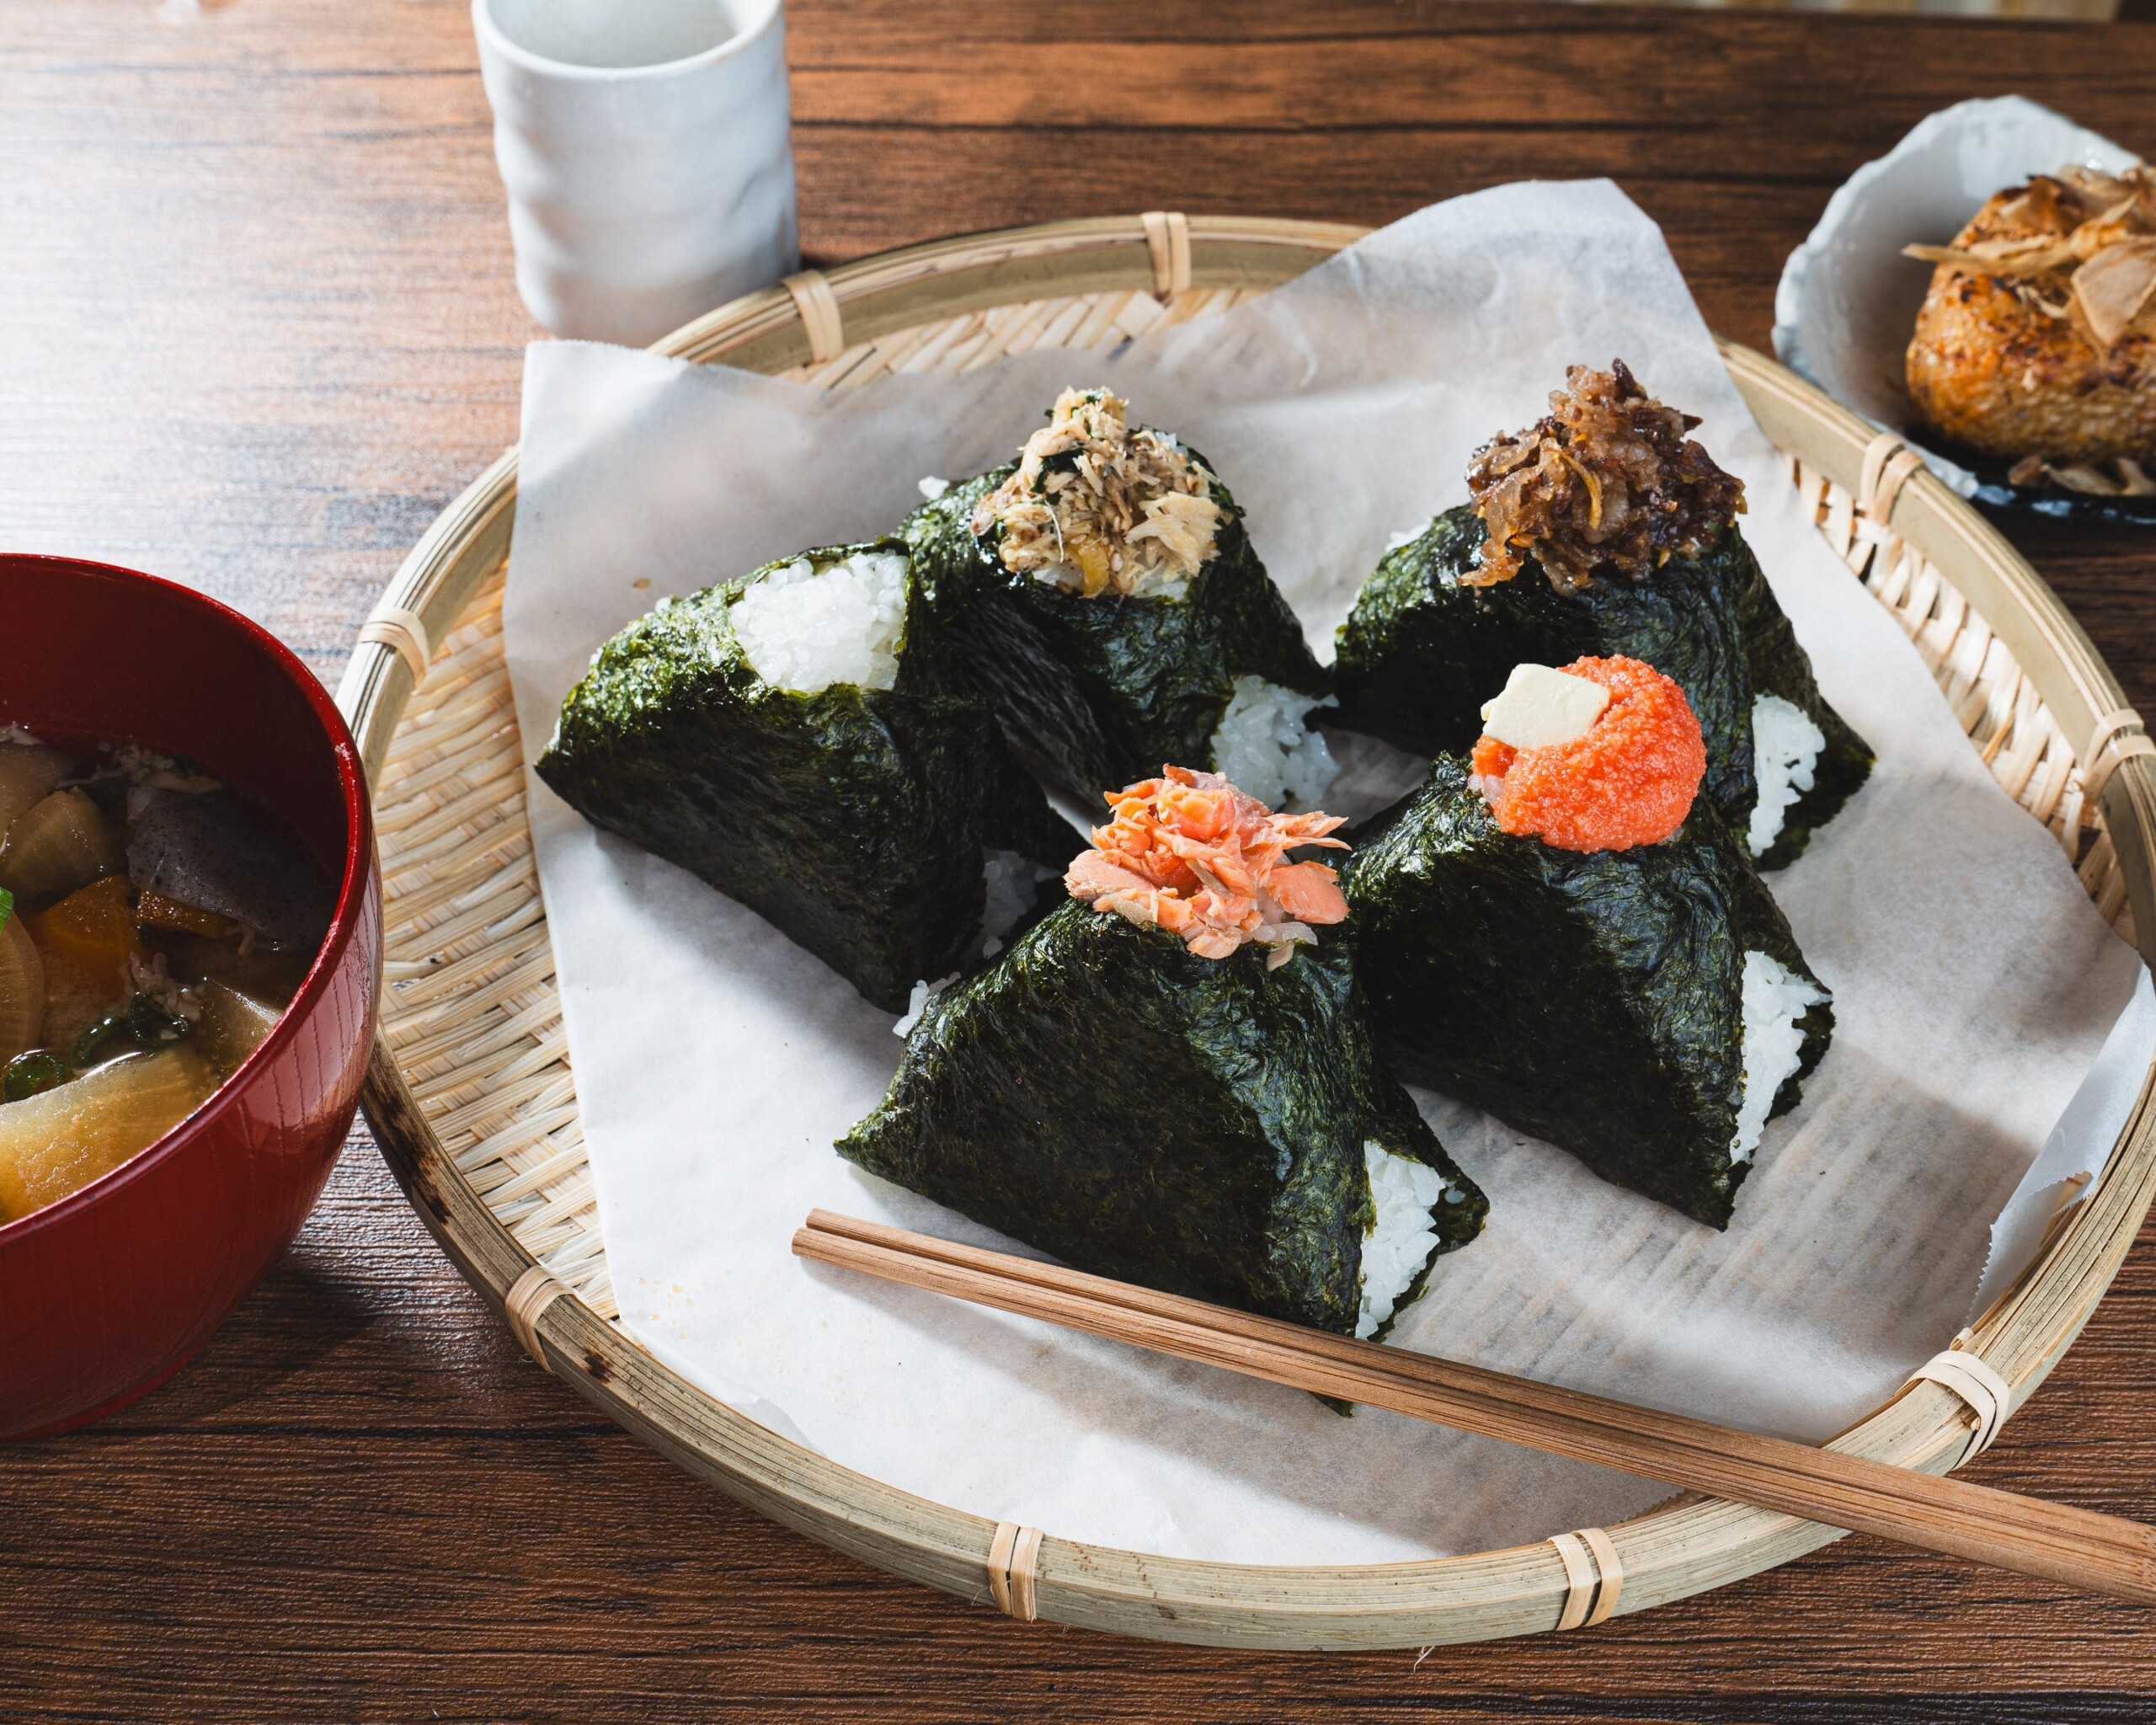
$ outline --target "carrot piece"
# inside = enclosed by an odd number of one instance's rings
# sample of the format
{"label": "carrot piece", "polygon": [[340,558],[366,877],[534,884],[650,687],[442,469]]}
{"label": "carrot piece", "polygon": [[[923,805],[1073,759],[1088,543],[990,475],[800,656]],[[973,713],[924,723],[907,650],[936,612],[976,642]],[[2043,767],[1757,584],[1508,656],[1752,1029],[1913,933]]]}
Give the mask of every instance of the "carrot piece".
{"label": "carrot piece", "polygon": [[116,978],[131,957],[142,954],[125,878],[109,875],[75,891],[34,919],[32,931],[47,959],[56,959],[85,975],[104,980]]}

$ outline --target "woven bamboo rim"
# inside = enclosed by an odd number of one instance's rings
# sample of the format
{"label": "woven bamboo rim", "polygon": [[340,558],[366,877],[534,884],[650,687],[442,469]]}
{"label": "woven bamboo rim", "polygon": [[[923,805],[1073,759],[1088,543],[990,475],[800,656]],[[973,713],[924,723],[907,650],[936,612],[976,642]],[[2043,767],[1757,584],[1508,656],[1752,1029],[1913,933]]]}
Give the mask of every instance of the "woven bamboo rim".
{"label": "woven bamboo rim", "polygon": [[[444,511],[405,561],[349,665],[339,694],[375,782],[384,877],[388,982],[364,1103],[387,1160],[427,1226],[535,1359],[657,1450],[758,1511],[873,1565],[1022,1616],[1194,1643],[1284,1648],[1417,1647],[1566,1628],[1726,1584],[1834,1541],[1835,1530],[1691,1494],[1577,1539],[1433,1561],[1369,1566],[1256,1567],[1162,1558],[1015,1530],[880,1484],[789,1442],[705,1395],[636,1345],[619,1327],[583,1145],[525,816],[520,752],[499,638],[500,584],[515,507],[517,453],[510,450]],[[1829,398],[1747,348],[1723,343],[1725,362],[1839,554],[1907,630],[1999,782],[2057,837],[2101,911],[2148,953],[2156,946],[2156,761],[2115,679],[2035,570],[1961,500]],[[1340,224],[1155,215],[1071,222],[941,241],[867,259],[734,302],[657,344],[657,350],[848,389],[894,370],[962,370],[1037,347],[1089,348],[1218,311],[1303,272],[1364,232]],[[2156,1105],[2146,1079],[2116,1156],[2009,1293],[1956,1342],[2026,1398],[2073,1340],[2111,1281],[2156,1192]],[[1909,1386],[1835,1441],[1851,1452],[1942,1472],[1961,1460],[1988,1422],[1947,1386],[1928,1379]],[[2099,798],[2088,795],[2081,756],[2100,750]]]}

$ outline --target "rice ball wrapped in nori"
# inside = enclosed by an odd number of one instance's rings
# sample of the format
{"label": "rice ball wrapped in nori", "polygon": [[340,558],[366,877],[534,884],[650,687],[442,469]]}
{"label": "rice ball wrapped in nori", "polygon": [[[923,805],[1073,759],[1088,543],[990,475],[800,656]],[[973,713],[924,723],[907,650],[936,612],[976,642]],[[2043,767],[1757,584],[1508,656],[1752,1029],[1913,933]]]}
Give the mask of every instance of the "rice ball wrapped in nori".
{"label": "rice ball wrapped in nori", "polygon": [[1573,367],[1550,416],[1518,437],[1500,438],[1479,452],[1468,478],[1476,500],[1442,515],[1380,562],[1337,637],[1338,722],[1420,754],[1465,750],[1479,731],[1478,702],[1514,663],[1615,654],[1648,661],[1680,683],[1701,724],[1708,752],[1707,793],[1764,868],[1789,863],[1868,777],[1872,751],[1821,696],[1808,659],[1736,524],[1742,488],[1681,434],[1696,422],[1648,398],[1620,360],[1609,374]]}
{"label": "rice ball wrapped in nori", "polygon": [[1433,1261],[1480,1231],[1487,1202],[1439,1146],[1405,1091],[1380,1071],[1345,942],[1317,945],[1312,927],[1347,915],[1330,868],[1283,860],[1290,847],[1325,841],[1337,820],[1271,814],[1218,776],[1173,770],[1113,798],[1115,816],[1065,877],[1073,897],[1032,927],[994,966],[929,1001],[884,1102],[837,1146],[849,1160],[1086,1269],[1342,1333],[1377,1336],[1421,1290]]}
{"label": "rice ball wrapped in nori", "polygon": [[990,703],[938,671],[937,644],[902,541],[814,549],[658,607],[608,641],[564,702],[554,737],[536,765],[541,778],[589,820],[687,869],[763,916],[889,1012],[904,1012],[915,984],[966,969],[994,948],[1038,881],[1059,870],[1072,835],[1006,748]]}
{"label": "rice ball wrapped in nori", "polygon": [[1622,659],[1575,661],[1562,675],[1609,690],[1587,729],[1559,741],[1498,700],[1471,761],[1440,754],[1424,787],[1371,822],[1343,871],[1361,975],[1383,1049],[1401,1076],[1455,1097],[1575,1154],[1596,1172],[1718,1228],[1726,1226],[1766,1120],[1791,1109],[1832,1036],[1831,996],[1806,965],[1780,908],[1710,799],[1695,797],[1706,756],[1681,690],[1649,667]]}
{"label": "rice ball wrapped in nori", "polygon": [[955,487],[914,513],[905,530],[971,674],[994,693],[1011,742],[1048,784],[1082,802],[1173,761],[1204,762],[1270,804],[1313,807],[1333,777],[1333,761],[1308,716],[1327,699],[1329,686],[1294,615],[1263,569],[1232,498],[1202,457],[1167,434],[1129,424],[1124,402],[1102,390],[1071,390],[1059,397],[1047,425],[1026,442],[1020,460]]}

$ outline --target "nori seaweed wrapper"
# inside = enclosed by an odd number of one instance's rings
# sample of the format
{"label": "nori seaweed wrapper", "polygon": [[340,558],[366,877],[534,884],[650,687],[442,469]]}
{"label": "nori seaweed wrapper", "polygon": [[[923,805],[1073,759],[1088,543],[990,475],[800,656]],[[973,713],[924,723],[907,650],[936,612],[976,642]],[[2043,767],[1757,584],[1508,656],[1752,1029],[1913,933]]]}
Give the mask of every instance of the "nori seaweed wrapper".
{"label": "nori seaweed wrapper", "polygon": [[1782,829],[1758,865],[1775,868],[1792,861],[1869,776],[1873,753],[1820,694],[1807,657],[1740,531],[1732,525],[1697,556],[1673,556],[1641,581],[1606,574],[1574,592],[1558,592],[1531,558],[1513,579],[1483,586],[1462,581],[1477,568],[1486,530],[1470,505],[1438,515],[1417,538],[1388,553],[1369,579],[1337,637],[1338,722],[1416,753],[1465,752],[1481,732],[1481,705],[1500,691],[1514,665],[1526,661],[1560,666],[1582,656],[1624,655],[1645,661],[1679,683],[1700,722],[1708,758],[1705,789],[1733,830],[1744,833],[1757,796],[1752,709],[1760,694],[1780,695],[1818,724],[1826,740],[1809,789],[1786,811]]}
{"label": "nori seaweed wrapper", "polygon": [[[1177,597],[1157,594],[1089,597],[1004,567],[991,538],[977,538],[970,526],[977,504],[1017,468],[1011,462],[976,477],[915,510],[903,529],[939,617],[959,649],[967,674],[993,695],[1011,744],[1047,783],[1090,806],[1104,793],[1159,772],[1166,763],[1212,768],[1212,740],[1240,676],[1252,676],[1315,698],[1329,693],[1331,679],[1310,651],[1299,622],[1263,568],[1230,494],[1214,478],[1209,493],[1223,513],[1214,553]],[[1189,457],[1210,474],[1210,465],[1192,450]]]}
{"label": "nori seaweed wrapper", "polygon": [[[586,819],[683,868],[754,910],[846,978],[866,998],[892,1012],[905,1012],[915,982],[940,979],[980,961],[985,849],[1011,850],[1059,874],[1083,841],[1054,811],[1005,745],[990,704],[937,673],[938,644],[910,577],[907,621],[893,689],[835,684],[812,696],[776,688],[758,677],[734,634],[728,610],[750,584],[798,559],[789,558],[659,607],[608,641],[564,702],[556,734],[536,766],[541,777]],[[858,551],[906,552],[903,542],[889,540],[802,553],[819,569]]]}
{"label": "nori seaweed wrapper", "polygon": [[1194,956],[1177,937],[1067,900],[1022,937],[995,966],[930,1001],[884,1102],[837,1146],[848,1160],[1086,1269],[1345,1334],[1358,1320],[1362,1236],[1374,1219],[1364,1147],[1366,1140],[1440,1171],[1455,1193],[1433,1212],[1441,1252],[1463,1245],[1481,1229],[1487,1201],[1446,1155],[1405,1092],[1379,1069],[1346,943],[1300,947],[1293,960],[1271,971],[1255,943],[1220,961]]}
{"label": "nori seaweed wrapper", "polygon": [[[1745,952],[1761,950],[1825,994],[1743,846],[1704,797],[1678,831],[1658,844],[1611,852],[1574,852],[1499,830],[1462,759],[1441,754],[1425,787],[1373,820],[1341,872],[1360,974],[1381,1048],[1401,1076],[1466,1102],[1575,1154],[1598,1174],[1721,1229],[1752,1163],[1731,1156],[1742,1092],[1742,974]],[[1803,1014],[1801,1065],[1777,1093],[1771,1114],[1788,1113],[1826,1049],[1833,1023],[1830,1001]]]}

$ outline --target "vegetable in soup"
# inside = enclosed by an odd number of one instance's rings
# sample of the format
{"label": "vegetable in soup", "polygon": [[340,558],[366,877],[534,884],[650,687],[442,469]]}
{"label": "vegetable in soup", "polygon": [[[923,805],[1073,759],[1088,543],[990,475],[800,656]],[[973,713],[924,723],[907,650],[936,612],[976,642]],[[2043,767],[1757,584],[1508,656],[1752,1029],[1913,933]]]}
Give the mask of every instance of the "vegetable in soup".
{"label": "vegetable in soup", "polygon": [[328,927],[332,896],[308,859],[217,781],[140,746],[57,743],[0,729],[0,1225],[54,1203],[142,1151],[196,1111],[268,1035],[296,992]]}

